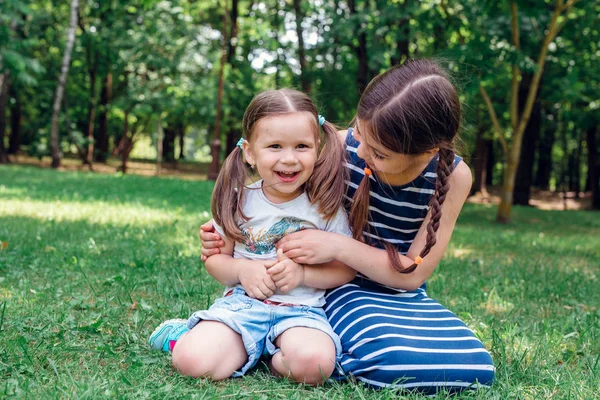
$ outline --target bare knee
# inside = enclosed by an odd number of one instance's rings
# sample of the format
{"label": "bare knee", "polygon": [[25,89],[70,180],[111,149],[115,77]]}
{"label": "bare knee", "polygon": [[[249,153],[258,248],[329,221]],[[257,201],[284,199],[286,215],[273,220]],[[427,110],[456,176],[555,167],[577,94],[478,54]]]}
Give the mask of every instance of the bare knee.
{"label": "bare knee", "polygon": [[205,377],[217,380],[224,379],[227,377],[221,377],[213,376],[213,372],[215,369],[215,363],[207,355],[189,348],[182,343],[178,343],[174,348],[172,354],[172,364],[177,371],[183,375],[196,378]]}
{"label": "bare knee", "polygon": [[205,346],[199,346],[193,341],[180,340],[173,349],[172,356],[172,363],[175,369],[183,375],[198,378],[208,378],[216,381],[229,378],[236,371],[236,366],[231,365],[231,363],[224,362],[222,355],[206,349]]}
{"label": "bare knee", "polygon": [[282,355],[284,364],[289,368],[291,377],[298,382],[303,382],[310,385],[319,385],[325,382],[332,374],[335,366],[335,352],[322,352],[323,349],[297,348]]}

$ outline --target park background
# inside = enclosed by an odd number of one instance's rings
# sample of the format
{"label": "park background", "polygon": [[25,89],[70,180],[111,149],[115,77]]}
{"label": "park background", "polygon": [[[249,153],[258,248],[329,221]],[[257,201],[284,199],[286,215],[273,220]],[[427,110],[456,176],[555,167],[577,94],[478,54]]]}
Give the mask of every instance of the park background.
{"label": "park background", "polygon": [[161,397],[290,398],[366,398],[419,397],[397,389],[375,392],[353,383],[313,389],[271,379],[263,369],[246,379],[215,384],[174,375],[167,355],[149,352],[145,340],[161,319],[185,316],[210,304],[220,290],[199,262],[198,226],[210,218],[210,196],[217,165],[240,138],[242,113],[254,94],[274,87],[294,87],[310,93],[327,119],[345,128],[353,117],[360,93],[375,75],[411,57],[436,57],[451,73],[461,95],[464,117],[460,150],[474,174],[471,202],[464,207],[447,254],[429,282],[428,292],[464,320],[490,349],[498,370],[498,380],[491,390],[461,396],[500,398],[595,398],[600,381],[600,295],[597,290],[600,252],[600,142],[600,2],[591,0],[488,0],[206,1],[107,0],[97,1],[4,0],[0,2],[0,165],[0,205],[0,397],[35,398],[157,398]]}

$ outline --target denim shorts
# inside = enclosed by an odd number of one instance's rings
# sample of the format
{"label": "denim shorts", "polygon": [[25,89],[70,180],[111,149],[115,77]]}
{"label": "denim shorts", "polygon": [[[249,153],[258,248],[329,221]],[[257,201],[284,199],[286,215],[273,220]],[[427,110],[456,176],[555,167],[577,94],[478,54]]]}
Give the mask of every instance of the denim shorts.
{"label": "denim shorts", "polygon": [[339,338],[333,331],[322,308],[298,305],[299,306],[271,305],[247,296],[242,288],[234,288],[231,295],[217,299],[210,309],[195,312],[188,320],[187,326],[190,330],[202,320],[206,320],[222,322],[236,332],[241,335],[248,357],[247,363],[238,371],[234,372],[233,377],[243,376],[249,369],[256,365],[263,354],[272,356],[280,350],[274,344],[277,337],[290,328],[301,327],[313,328],[326,333],[334,342],[336,350],[336,363],[341,358],[341,344]]}

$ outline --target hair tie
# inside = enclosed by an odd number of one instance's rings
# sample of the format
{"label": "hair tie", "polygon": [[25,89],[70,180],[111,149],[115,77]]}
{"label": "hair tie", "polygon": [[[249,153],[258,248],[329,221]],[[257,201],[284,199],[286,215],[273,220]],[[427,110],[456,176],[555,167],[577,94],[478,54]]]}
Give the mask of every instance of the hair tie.
{"label": "hair tie", "polygon": [[370,168],[366,167],[364,169],[364,174],[367,176],[371,176],[372,174],[372,170]]}
{"label": "hair tie", "polygon": [[418,265],[423,261],[423,258],[419,256],[416,256],[414,260],[414,262],[417,266]]}
{"label": "hair tie", "polygon": [[241,150],[242,148],[242,146],[245,141],[245,139],[244,138],[240,138],[237,143],[236,146],[240,148]]}
{"label": "hair tie", "polygon": [[325,122],[326,121],[324,116],[320,115],[318,115],[318,121],[320,126],[323,126]]}

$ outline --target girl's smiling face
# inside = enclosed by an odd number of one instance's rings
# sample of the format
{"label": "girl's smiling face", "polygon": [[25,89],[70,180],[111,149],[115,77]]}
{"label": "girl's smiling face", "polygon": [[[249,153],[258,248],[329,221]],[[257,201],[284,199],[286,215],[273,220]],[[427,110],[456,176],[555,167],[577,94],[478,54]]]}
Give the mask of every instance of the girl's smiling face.
{"label": "girl's smiling face", "polygon": [[282,203],[292,200],[300,195],[303,191],[303,186],[312,174],[317,158],[318,141],[316,131],[317,127],[315,118],[310,112],[295,112],[287,114],[274,116],[260,119],[253,128],[250,141],[244,142],[243,149],[247,162],[256,167],[258,173],[263,180],[263,191],[268,200],[274,203]]}

